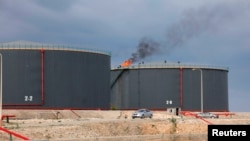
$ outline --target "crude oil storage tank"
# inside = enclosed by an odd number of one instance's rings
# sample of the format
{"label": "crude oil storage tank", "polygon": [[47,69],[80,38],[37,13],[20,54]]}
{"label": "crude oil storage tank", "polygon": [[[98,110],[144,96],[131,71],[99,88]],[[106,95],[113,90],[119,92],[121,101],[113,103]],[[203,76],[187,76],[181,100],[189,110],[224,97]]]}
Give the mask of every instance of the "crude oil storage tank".
{"label": "crude oil storage tank", "polygon": [[65,45],[44,44],[25,41],[16,41],[14,42],[0,43],[1,62],[2,66],[1,70],[2,72],[2,86],[3,108],[10,109],[14,108],[49,109],[106,109],[110,107],[110,52],[96,50],[84,49],[80,47]]}
{"label": "crude oil storage tank", "polygon": [[164,110],[173,108],[178,110],[187,111],[229,111],[228,102],[228,68],[220,67],[215,67],[183,64],[177,63],[166,63],[153,63],[149,64],[143,63],[126,67],[122,67],[112,68],[111,73],[111,104],[113,108],[120,109],[133,109],[144,108]]}

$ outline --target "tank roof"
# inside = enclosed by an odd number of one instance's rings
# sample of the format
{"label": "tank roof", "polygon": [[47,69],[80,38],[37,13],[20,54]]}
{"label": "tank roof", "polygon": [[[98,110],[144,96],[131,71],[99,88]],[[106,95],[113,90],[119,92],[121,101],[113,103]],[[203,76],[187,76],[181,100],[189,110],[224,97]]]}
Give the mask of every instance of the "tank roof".
{"label": "tank roof", "polygon": [[164,61],[164,62],[157,63],[159,62],[151,63],[146,63],[142,62],[135,64],[131,64],[130,66],[124,67],[120,66],[120,65],[116,67],[113,67],[112,70],[127,69],[146,69],[163,68],[178,68],[195,69],[215,69],[220,70],[229,71],[229,68],[227,67],[216,66],[204,65],[187,64],[181,63],[180,62],[176,63],[168,62]]}
{"label": "tank roof", "polygon": [[70,45],[56,44],[52,44],[40,43],[28,41],[20,40],[18,41],[8,42],[4,42],[0,43],[0,49],[20,49],[29,50],[27,49],[35,50],[39,49],[52,50],[58,50],[73,51],[86,52],[102,54],[111,56],[111,53],[107,51],[94,49],[85,48],[81,46],[77,45]]}

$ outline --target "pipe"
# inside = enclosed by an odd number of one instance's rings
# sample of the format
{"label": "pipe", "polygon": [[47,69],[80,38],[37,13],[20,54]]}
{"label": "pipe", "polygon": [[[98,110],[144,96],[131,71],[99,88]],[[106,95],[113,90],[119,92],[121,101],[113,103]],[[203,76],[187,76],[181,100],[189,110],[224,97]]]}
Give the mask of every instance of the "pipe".
{"label": "pipe", "polygon": [[41,90],[42,102],[41,106],[44,105],[44,50],[42,47],[41,52]]}
{"label": "pipe", "polygon": [[22,135],[7,129],[2,127],[0,127],[0,130],[12,135],[13,135],[19,138],[19,139],[26,140],[30,140],[30,139]]}
{"label": "pipe", "polygon": [[[3,109],[2,102],[3,101],[2,98],[3,98],[2,95],[2,87],[3,89],[2,85],[3,87],[2,82],[3,82],[2,79],[3,81],[2,75],[3,77],[2,73],[3,69],[2,68],[3,65],[1,64],[3,63],[2,58],[3,58],[1,52],[0,55],[0,60],[1,58],[0,64],[1,62],[0,67],[1,67],[0,71],[1,71],[0,75],[1,79],[0,77],[0,84],[1,82],[0,87],[0,116],[2,119],[2,107]],[[0,127],[2,127],[2,122],[0,122]]]}
{"label": "pipe", "polygon": [[129,70],[127,69],[123,69],[118,75],[115,79],[111,84],[111,88],[113,88],[114,84],[115,85],[118,80],[126,70]]}
{"label": "pipe", "polygon": [[183,99],[182,95],[183,97],[183,75],[182,77],[183,73],[183,69],[184,68],[180,67],[180,106],[182,110]]}
{"label": "pipe", "polygon": [[3,106],[43,106],[44,104],[44,50],[42,47],[40,51],[41,55],[41,103],[35,104],[3,104]]}

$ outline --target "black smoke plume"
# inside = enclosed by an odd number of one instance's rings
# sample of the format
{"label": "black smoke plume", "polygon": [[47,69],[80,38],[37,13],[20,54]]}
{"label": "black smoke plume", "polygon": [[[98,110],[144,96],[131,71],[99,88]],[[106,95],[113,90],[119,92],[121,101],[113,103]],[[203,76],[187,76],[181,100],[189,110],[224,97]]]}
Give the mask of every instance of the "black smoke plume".
{"label": "black smoke plume", "polygon": [[130,56],[133,56],[129,59],[132,59],[132,62],[136,62],[147,57],[152,55],[158,51],[159,49],[159,43],[152,40],[153,39],[148,38],[144,37],[146,38],[142,38],[137,47],[137,51]]}
{"label": "black smoke plume", "polygon": [[146,58],[146,57],[151,56],[158,52],[165,52],[169,53],[171,50],[184,44],[189,40],[196,37],[205,32],[210,31],[212,32],[218,30],[224,24],[229,22],[234,19],[241,14],[249,12],[249,2],[242,0],[238,0],[242,3],[223,3],[211,6],[204,6],[197,9],[191,9],[184,11],[183,16],[180,21],[173,24],[167,28],[166,33],[166,37],[163,43],[156,42],[152,39],[148,38],[142,38],[138,45],[136,52],[131,54],[131,58],[135,62],[139,61]]}

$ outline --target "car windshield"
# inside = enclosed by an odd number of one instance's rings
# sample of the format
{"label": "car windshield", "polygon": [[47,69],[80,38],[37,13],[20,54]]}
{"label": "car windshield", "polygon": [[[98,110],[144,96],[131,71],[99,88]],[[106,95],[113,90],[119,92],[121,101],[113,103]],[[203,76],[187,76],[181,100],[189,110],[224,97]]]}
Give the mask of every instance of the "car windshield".
{"label": "car windshield", "polygon": [[145,112],[143,111],[145,110],[142,109],[138,110],[138,112]]}

